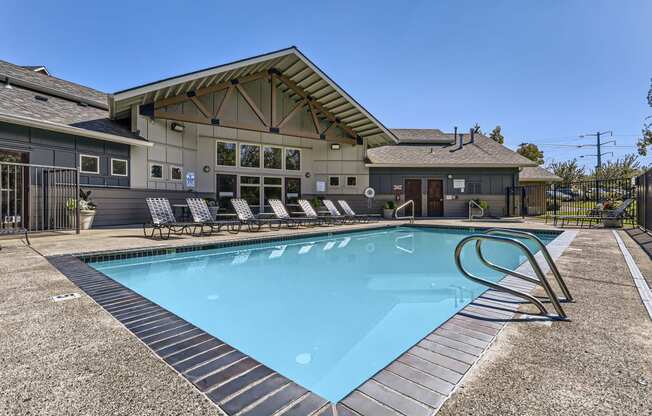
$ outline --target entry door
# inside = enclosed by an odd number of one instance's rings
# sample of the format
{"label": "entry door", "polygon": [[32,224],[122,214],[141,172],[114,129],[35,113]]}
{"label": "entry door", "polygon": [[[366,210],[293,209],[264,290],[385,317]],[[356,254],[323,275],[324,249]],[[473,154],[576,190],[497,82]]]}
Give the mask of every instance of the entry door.
{"label": "entry door", "polygon": [[[405,179],[405,201],[412,200],[414,201],[414,214],[417,218],[422,216],[422,206],[421,179]],[[399,214],[400,215],[408,214],[410,212],[410,208],[408,206],[407,211]]]}
{"label": "entry door", "polygon": [[227,175],[217,174],[216,177],[216,192],[218,204],[220,210],[224,210],[230,212],[232,211],[232,206],[230,202],[231,198],[236,198],[237,194],[237,175]]}
{"label": "entry door", "polygon": [[443,184],[442,180],[438,180],[428,179],[428,190],[427,195],[428,201],[428,217],[439,217],[443,216]]}

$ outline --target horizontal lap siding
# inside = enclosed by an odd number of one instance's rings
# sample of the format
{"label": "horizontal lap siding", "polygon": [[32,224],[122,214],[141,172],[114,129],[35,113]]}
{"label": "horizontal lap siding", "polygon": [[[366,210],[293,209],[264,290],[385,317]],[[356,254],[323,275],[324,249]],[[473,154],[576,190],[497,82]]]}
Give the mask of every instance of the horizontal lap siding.
{"label": "horizontal lap siding", "polygon": [[190,192],[158,190],[124,189],[102,188],[88,188],[92,191],[91,197],[97,206],[97,213],[94,222],[94,226],[102,226],[140,224],[150,220],[149,212],[146,205],[145,199],[149,197],[165,198],[169,199],[171,204],[178,204],[185,203],[185,198],[201,196],[209,196]]}

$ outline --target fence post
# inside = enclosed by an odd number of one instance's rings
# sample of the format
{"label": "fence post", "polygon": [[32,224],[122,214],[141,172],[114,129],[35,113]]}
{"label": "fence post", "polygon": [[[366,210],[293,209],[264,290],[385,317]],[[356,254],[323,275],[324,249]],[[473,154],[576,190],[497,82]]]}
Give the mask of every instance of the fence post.
{"label": "fence post", "polygon": [[76,205],[75,203],[76,209],[76,226],[75,230],[76,234],[80,234],[80,180],[80,176],[79,169],[77,169],[76,172]]}
{"label": "fence post", "polygon": [[552,185],[553,193],[553,214],[555,217],[558,215],[557,208],[558,210],[557,199],[557,189],[556,184],[553,183]]}

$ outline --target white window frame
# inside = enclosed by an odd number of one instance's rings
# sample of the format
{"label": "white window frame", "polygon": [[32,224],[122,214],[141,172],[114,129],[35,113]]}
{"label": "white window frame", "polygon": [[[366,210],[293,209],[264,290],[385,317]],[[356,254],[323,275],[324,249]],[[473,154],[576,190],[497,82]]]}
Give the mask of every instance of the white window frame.
{"label": "white window frame", "polygon": [[[240,142],[237,145],[237,165],[239,168],[255,170],[262,169],[264,164],[263,161],[263,156],[262,149],[263,145],[258,143]],[[259,163],[258,167],[244,166],[241,165],[241,146],[255,146],[259,148]],[[246,176],[258,176],[256,175],[243,175]]]}
{"label": "white window frame", "polygon": [[[237,192],[238,198],[242,198],[241,191],[241,186],[248,187],[258,187],[259,202],[255,205],[260,209],[262,207],[261,203],[263,198],[263,188],[264,176],[260,175],[252,174],[239,174],[237,178]],[[256,177],[260,180],[258,184],[246,184],[248,183],[242,184],[241,177]]]}
{"label": "white window frame", "polygon": [[[346,182],[345,180],[344,186],[352,188],[353,187],[357,187],[357,181],[358,177],[355,175],[347,175],[346,178]],[[353,185],[349,185],[348,181],[350,178],[354,178],[355,180],[355,184]]]}
{"label": "white window frame", "polygon": [[[169,168],[169,174],[170,181],[177,182],[182,182],[184,177],[183,168],[183,167],[176,165],[170,165]],[[181,174],[181,178],[179,179],[174,179],[172,174],[172,170],[176,168],[179,169]]]}
{"label": "white window frame", "polygon": [[[328,178],[328,187],[333,188],[338,188],[342,186],[341,177],[337,175],[329,175]],[[337,178],[338,180],[338,185],[332,185],[331,182],[331,178]]]}
{"label": "white window frame", "polygon": [[[261,152],[261,168],[264,169],[276,171],[283,171],[285,167],[285,148],[281,146],[270,145],[266,145],[264,144],[260,147],[262,147]],[[269,168],[265,167],[265,158],[264,154],[265,148],[280,149],[281,151],[281,167],[279,168]]]}
{"label": "white window frame", "polygon": [[[283,162],[283,170],[291,172],[301,172],[303,168],[303,154],[302,149],[291,147],[285,147],[284,149]],[[287,169],[286,163],[287,155],[287,150],[294,150],[299,152],[300,162],[300,166],[298,170],[294,169]]]}
{"label": "white window frame", "polygon": [[[111,176],[127,177],[129,174],[129,163],[127,159],[110,158],[110,164]],[[114,168],[113,163],[114,161],[125,162],[126,169],[126,173],[124,174],[118,174],[114,172]]]}
{"label": "white window frame", "polygon": [[[100,158],[99,156],[84,154],[80,154],[79,157],[79,169],[80,173],[91,174],[100,174]],[[81,169],[83,169],[82,158],[85,158],[84,157],[96,159],[97,163],[97,171],[85,171]]]}
{"label": "white window frame", "polygon": [[[148,173],[148,178],[154,180],[165,180],[165,169],[164,164],[161,163],[151,162],[148,165],[149,170]],[[152,167],[154,166],[160,166],[161,168],[161,176],[160,178],[154,177],[152,175]]]}
{"label": "white window frame", "polygon": [[[239,153],[240,143],[235,141],[218,139],[219,140],[215,140],[215,148],[214,152],[215,160],[215,166],[229,168],[235,168],[239,167],[239,160],[240,162]],[[231,144],[235,144],[235,165],[224,165],[218,164],[218,158],[217,151],[218,143]]]}

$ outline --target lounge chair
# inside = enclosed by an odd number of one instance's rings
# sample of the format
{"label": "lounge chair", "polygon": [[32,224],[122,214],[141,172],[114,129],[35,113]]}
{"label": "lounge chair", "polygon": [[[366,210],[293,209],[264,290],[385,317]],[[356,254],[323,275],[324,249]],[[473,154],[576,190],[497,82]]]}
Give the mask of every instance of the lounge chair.
{"label": "lounge chair", "polygon": [[297,228],[307,222],[311,222],[307,218],[303,218],[291,217],[288,212],[281,200],[275,199],[269,199],[268,202],[272,209],[274,214],[281,224],[285,224],[289,228]]}
{"label": "lounge chair", "polygon": [[[216,221],[211,214],[207,204],[205,200],[201,198],[186,198],[186,201],[194,222],[198,224],[193,231],[194,234],[199,227],[200,231],[200,234],[209,234],[215,231],[220,232],[223,226],[225,227],[229,233],[234,234],[238,233],[241,229],[241,225],[240,221]],[[203,232],[205,228],[209,229],[208,233]]]}
{"label": "lounge chair", "polygon": [[245,199],[233,198],[235,199],[231,199],[231,203],[241,224],[246,225],[249,231],[259,231],[263,225],[268,225],[270,230],[274,230],[273,225],[278,224],[278,229],[281,225],[278,219],[261,218],[254,215]]}
{"label": "lounge chair", "polygon": [[372,218],[376,220],[380,220],[380,214],[356,214],[354,210],[350,207],[347,201],[343,200],[338,200],[339,205],[341,206],[346,215],[361,222],[368,222],[372,220]]}
{"label": "lounge chair", "polygon": [[323,202],[334,222],[338,222],[345,223],[349,221],[353,222],[355,219],[349,216],[341,214],[335,205],[331,200],[325,199],[324,198]]}
{"label": "lounge chair", "polygon": [[317,214],[317,213],[309,202],[309,201],[303,199],[299,199],[298,203],[306,218],[311,221],[315,222],[318,225],[323,225],[327,223],[332,223],[332,216],[321,216]]}
{"label": "lounge chair", "polygon": [[561,227],[570,222],[575,221],[576,225],[583,227],[586,222],[590,228],[594,222],[598,223],[605,220],[620,221],[621,226],[624,219],[632,217],[625,212],[634,201],[632,198],[626,200],[615,209],[611,210],[599,210],[596,208],[589,210],[586,215],[559,215],[553,216],[555,226],[558,221],[561,221]]}
{"label": "lounge chair", "polygon": [[[168,239],[171,233],[179,235],[189,231],[191,227],[197,226],[197,223],[185,222],[177,222],[172,211],[169,201],[165,198],[146,198],[146,202],[148,206],[151,218],[151,222],[145,222],[143,225],[143,231],[145,236],[148,237],[146,229],[148,226],[152,228],[152,233],[148,236],[152,239],[158,229],[161,239]],[[167,230],[167,234],[164,238],[163,230]]]}

